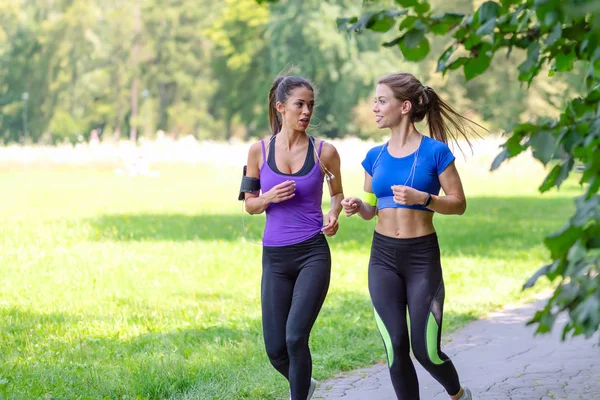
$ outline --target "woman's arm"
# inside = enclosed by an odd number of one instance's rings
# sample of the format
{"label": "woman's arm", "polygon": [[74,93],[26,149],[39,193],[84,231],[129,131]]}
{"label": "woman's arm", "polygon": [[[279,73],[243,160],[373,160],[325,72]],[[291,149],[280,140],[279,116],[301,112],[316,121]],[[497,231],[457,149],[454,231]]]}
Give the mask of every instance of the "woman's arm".
{"label": "woman's arm", "polygon": [[325,235],[330,236],[334,235],[338,229],[338,218],[342,208],[341,203],[344,197],[341,174],[341,163],[339,154],[334,146],[328,143],[324,143],[322,149],[320,158],[325,168],[321,167],[327,181],[331,198],[330,206],[330,210],[324,217],[324,226],[322,230]]}
{"label": "woman's arm", "polygon": [[[455,214],[462,215],[466,210],[466,200],[461,180],[454,162],[453,162],[439,175],[439,179],[442,189],[444,190],[445,196],[432,195],[430,203],[427,208],[441,214]],[[422,204],[427,200],[427,193],[425,197]]]}
{"label": "woman's arm", "polygon": [[[453,161],[439,176],[439,180],[442,188],[446,196],[431,195],[431,199],[426,208],[441,214],[463,214],[466,209],[466,201],[461,181]],[[394,185],[392,189],[394,196],[394,201],[399,204],[408,205],[425,205],[430,194],[404,185]]]}
{"label": "woman's arm", "polygon": [[[344,209],[346,216],[350,216],[358,213],[360,217],[366,220],[371,220],[377,213],[377,206],[366,203],[359,198],[353,197],[355,198],[348,198],[343,200],[342,205]],[[368,193],[373,193],[372,184],[372,178],[365,170],[364,187],[364,191]]]}

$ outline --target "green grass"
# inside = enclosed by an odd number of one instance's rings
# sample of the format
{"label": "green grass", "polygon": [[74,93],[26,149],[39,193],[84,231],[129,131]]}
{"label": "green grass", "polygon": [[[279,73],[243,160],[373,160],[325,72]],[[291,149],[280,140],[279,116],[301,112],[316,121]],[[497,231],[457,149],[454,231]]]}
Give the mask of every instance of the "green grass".
{"label": "green grass", "polygon": [[[0,176],[0,370],[0,394],[11,399],[287,399],[286,382],[271,367],[263,350],[260,317],[261,248],[242,236],[241,204],[236,201],[240,169],[203,165],[163,165],[160,178],[116,176],[109,167],[0,167]],[[464,216],[435,216],[440,241],[447,293],[444,329],[450,331],[501,306],[530,299],[535,292],[521,292],[521,284],[549,258],[541,243],[544,236],[560,227],[573,210],[572,199],[578,188],[571,180],[560,192],[537,196],[536,187],[541,181],[540,173],[485,174],[469,168],[464,174],[469,209]],[[324,379],[338,372],[380,361],[384,359],[384,350],[374,322],[367,290],[367,261],[374,222],[342,217],[340,232],[330,241],[333,258],[331,289],[311,337],[315,378]],[[345,171],[346,194],[359,194],[363,174],[356,168]],[[258,241],[264,224],[264,216],[245,216],[249,237]]]}

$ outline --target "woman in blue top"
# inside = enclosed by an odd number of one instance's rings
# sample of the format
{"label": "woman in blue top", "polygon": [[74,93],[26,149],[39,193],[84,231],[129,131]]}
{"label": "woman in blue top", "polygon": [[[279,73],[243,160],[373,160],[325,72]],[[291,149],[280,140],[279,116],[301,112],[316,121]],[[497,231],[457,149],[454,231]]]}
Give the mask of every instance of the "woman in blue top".
{"label": "woman in blue top", "polygon": [[[391,378],[397,398],[401,400],[419,400],[419,392],[417,376],[409,354],[411,345],[415,357],[432,376],[443,385],[452,400],[472,399],[470,390],[462,387],[453,363],[440,349],[444,294],[444,287],[437,236],[432,221],[434,212],[445,214],[463,214],[467,206],[459,175],[454,164],[454,157],[447,145],[448,137],[452,135],[447,124],[451,124],[466,139],[470,121],[457,113],[439,97],[432,88],[425,86],[410,73],[387,75],[379,80],[373,109],[379,129],[390,128],[392,138],[386,143],[371,149],[362,163],[365,170],[364,198],[346,198],[342,202],[347,217],[357,213],[366,221],[378,216],[374,234],[368,272],[369,288],[377,323],[386,348]],[[430,137],[422,135],[413,125],[427,117]],[[440,188],[444,190],[444,196],[439,196]]]}

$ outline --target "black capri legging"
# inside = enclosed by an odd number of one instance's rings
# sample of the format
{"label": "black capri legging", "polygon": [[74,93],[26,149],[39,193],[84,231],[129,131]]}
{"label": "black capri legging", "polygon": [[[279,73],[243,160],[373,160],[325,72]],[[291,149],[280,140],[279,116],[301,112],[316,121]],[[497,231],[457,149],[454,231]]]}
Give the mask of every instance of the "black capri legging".
{"label": "black capri legging", "polygon": [[444,294],[445,296],[437,235],[433,233],[422,237],[406,239],[391,238],[374,232],[368,275],[370,293],[375,313],[376,321],[385,345],[393,387],[399,400],[416,400],[420,399],[417,376],[409,352],[411,343],[413,353],[418,362],[441,384],[450,395],[456,395],[460,389],[459,378],[453,363],[440,349]]}
{"label": "black capri legging", "polygon": [[281,247],[263,246],[263,270],[261,290],[263,333],[267,354],[273,366],[289,381],[292,400],[305,400],[308,394],[312,372],[312,361],[308,343],[310,332],[325,299],[329,287],[331,266],[330,250],[325,236],[321,233],[301,243]]}

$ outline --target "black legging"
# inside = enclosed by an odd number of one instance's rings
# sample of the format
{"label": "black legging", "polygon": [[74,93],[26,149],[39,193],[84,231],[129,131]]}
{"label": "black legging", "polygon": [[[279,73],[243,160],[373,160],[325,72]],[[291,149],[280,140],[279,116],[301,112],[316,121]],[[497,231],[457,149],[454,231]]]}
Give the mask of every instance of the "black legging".
{"label": "black legging", "polygon": [[[391,238],[375,232],[373,240],[368,274],[370,295],[374,306],[376,320],[386,348],[391,378],[396,395],[399,400],[416,400],[420,399],[417,376],[409,352],[411,343],[414,356],[419,362],[446,390],[451,395],[456,395],[460,389],[459,378],[453,363],[440,349],[444,294],[444,288],[437,237],[435,233],[422,237],[406,239]],[[407,319],[407,305],[410,317]]]}
{"label": "black legging", "polygon": [[279,247],[263,246],[263,270],[261,290],[263,331],[267,354],[273,366],[289,381],[292,400],[305,400],[308,394],[312,372],[312,361],[308,344],[310,332],[326,296],[330,282],[331,260],[329,247],[324,235],[319,233],[314,237],[298,244]]}

